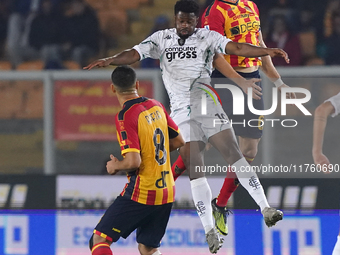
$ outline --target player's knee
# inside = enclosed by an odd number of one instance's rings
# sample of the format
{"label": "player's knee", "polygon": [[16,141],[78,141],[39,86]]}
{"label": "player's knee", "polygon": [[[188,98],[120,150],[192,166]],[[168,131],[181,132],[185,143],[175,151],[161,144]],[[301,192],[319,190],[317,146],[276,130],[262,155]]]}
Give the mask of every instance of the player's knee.
{"label": "player's knee", "polygon": [[257,147],[251,147],[244,149],[242,152],[245,158],[255,158],[257,154],[258,150]]}
{"label": "player's knee", "polygon": [[159,252],[158,248],[149,247],[143,244],[139,243],[138,245],[138,249],[141,255],[161,255],[160,250]]}
{"label": "player's knee", "polygon": [[92,249],[96,244],[101,243],[108,243],[110,245],[113,243],[100,236],[96,234],[92,234],[91,238],[89,240],[89,247],[91,251]]}
{"label": "player's knee", "polygon": [[261,139],[240,138],[242,139],[242,141],[240,147],[241,150],[244,156],[250,158],[255,158],[257,154],[258,150],[258,144],[260,140]]}

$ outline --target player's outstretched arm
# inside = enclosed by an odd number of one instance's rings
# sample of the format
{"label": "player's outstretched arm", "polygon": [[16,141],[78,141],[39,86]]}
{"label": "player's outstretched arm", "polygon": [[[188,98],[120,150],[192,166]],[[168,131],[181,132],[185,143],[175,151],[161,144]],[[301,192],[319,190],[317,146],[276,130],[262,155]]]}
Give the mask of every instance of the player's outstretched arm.
{"label": "player's outstretched arm", "polygon": [[175,138],[169,139],[170,148],[170,152],[171,151],[175,150],[185,145],[185,142],[181,134],[179,133]]}
{"label": "player's outstretched arm", "polygon": [[257,79],[255,78],[248,80],[247,80],[237,73],[232,67],[225,59],[221,53],[217,53],[214,57],[214,61],[213,63],[216,69],[220,72],[226,77],[227,77],[241,87],[243,91],[247,94],[248,92],[248,88],[253,88],[252,93],[252,97],[257,100],[261,99],[261,95],[262,95],[261,91],[262,89],[255,83],[261,81],[261,79]]}
{"label": "player's outstretched arm", "polygon": [[124,51],[123,51],[115,55],[114,56],[96,60],[91,63],[87,66],[82,68],[85,69],[90,70],[94,67],[106,67],[110,65],[129,65],[134,63],[140,60],[140,56],[138,52],[134,49],[129,49]]}
{"label": "player's outstretched arm", "polygon": [[283,57],[288,64],[289,62],[288,54],[283,50],[278,48],[267,48],[255,46],[247,43],[243,43],[229,42],[226,46],[226,53],[240,56],[249,57],[261,57],[269,55],[271,57]]}
{"label": "player's outstretched arm", "polygon": [[[290,87],[284,83],[281,79],[281,77],[274,65],[270,56],[266,56],[262,57],[262,64],[261,68],[262,70],[270,80],[271,81],[273,82],[281,93],[281,89],[285,87]],[[267,48],[266,44],[264,43],[261,31],[260,32],[258,38],[261,47],[266,48]],[[294,92],[290,92],[292,93],[287,93],[286,96],[288,98],[296,98],[296,96]]]}
{"label": "player's outstretched arm", "polygon": [[335,112],[335,109],[331,102],[327,101],[318,106],[315,111],[314,116],[313,137],[313,147],[312,152],[314,163],[323,165],[324,164],[329,165],[330,163],[328,159],[323,153],[323,143],[325,130],[327,123],[327,117],[331,114]]}

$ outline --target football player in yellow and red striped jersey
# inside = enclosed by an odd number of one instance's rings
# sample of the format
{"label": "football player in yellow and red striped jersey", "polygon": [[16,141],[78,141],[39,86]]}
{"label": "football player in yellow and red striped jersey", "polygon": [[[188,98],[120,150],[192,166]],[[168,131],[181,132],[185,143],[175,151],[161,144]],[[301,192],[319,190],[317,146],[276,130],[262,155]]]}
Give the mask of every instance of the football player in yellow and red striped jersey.
{"label": "football player in yellow and red striped jersey", "polygon": [[[266,47],[262,37],[260,22],[259,11],[255,3],[247,0],[214,0],[206,9],[202,16],[202,26],[206,28],[217,32],[238,43],[248,43],[257,46]],[[243,77],[247,79],[260,78],[259,71],[260,66],[262,70],[281,92],[282,87],[288,87],[281,79],[279,74],[274,66],[270,57],[252,58],[233,55],[223,55],[228,63]],[[258,148],[258,144],[262,136],[263,125],[256,127],[248,125],[235,124],[233,127],[235,133],[239,138],[239,146],[245,158],[249,164],[253,161],[257,153]],[[237,187],[239,183],[235,174],[230,172],[225,180],[218,197],[212,201],[217,228],[223,234],[227,234],[228,231],[227,226],[222,227],[224,221],[226,226],[226,207],[228,200]],[[245,104],[245,115],[233,115],[233,99],[230,90],[218,90],[223,103],[223,108],[233,123],[246,123],[250,120],[258,119],[259,123],[265,119],[263,115],[259,116],[252,113],[249,109],[247,104]],[[253,105],[255,109],[264,110],[263,98],[261,94],[261,99],[257,100],[253,99]],[[218,70],[213,71],[211,78],[226,78]],[[286,95],[290,98],[295,98],[295,94],[291,93]],[[257,85],[262,88],[260,81]],[[243,96],[247,97],[245,92]]]}
{"label": "football player in yellow and red striped jersey", "polygon": [[[254,2],[241,0],[239,1],[233,1],[215,1],[207,7],[202,17],[202,23],[205,28],[218,32],[235,42],[244,43],[248,43],[253,45],[260,46],[260,21],[258,8]],[[225,58],[234,68],[243,67],[261,66],[261,58],[249,58],[233,55],[225,55]]]}
{"label": "football player in yellow and red striped jersey", "polygon": [[96,227],[90,241],[90,247],[93,255],[112,255],[110,245],[121,237],[125,238],[137,228],[137,237],[138,247],[141,254],[160,254],[158,249],[166,228],[175,194],[175,189],[170,162],[170,151],[179,148],[185,144],[177,126],[167,113],[163,105],[156,100],[138,96],[137,91],[139,85],[136,81],[136,74],[132,68],[125,66],[119,66],[112,72],[112,90],[117,96],[119,102],[123,109],[116,115],[117,136],[119,141],[124,159],[120,161],[111,154],[111,159],[107,164],[107,172],[113,175],[120,171],[127,171],[128,182],[120,195],[108,209]]}

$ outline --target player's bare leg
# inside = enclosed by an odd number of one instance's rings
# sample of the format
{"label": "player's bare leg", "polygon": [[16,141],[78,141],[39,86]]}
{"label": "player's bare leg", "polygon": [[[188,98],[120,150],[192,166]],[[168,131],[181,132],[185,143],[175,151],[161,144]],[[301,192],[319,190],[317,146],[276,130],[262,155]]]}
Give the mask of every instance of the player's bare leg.
{"label": "player's bare leg", "polygon": [[[219,194],[215,201],[216,206],[220,207],[221,208],[225,208],[227,205],[229,199],[232,194],[237,188],[239,184],[239,182],[237,178],[235,173],[228,171],[228,175],[227,173],[228,178],[225,179]],[[257,154],[258,148],[258,144],[261,138],[257,139],[250,138],[244,137],[239,137],[239,147],[242,153],[246,160],[250,165],[252,161],[253,161]]]}
{"label": "player's bare leg", "polygon": [[205,144],[202,142],[196,141],[198,142],[188,142],[184,146],[180,148],[180,154],[183,160],[185,165],[189,170],[189,174],[192,193],[194,203],[201,221],[204,228],[210,252],[215,254],[222,245],[222,241],[215,230],[213,221],[212,212],[211,202],[212,196],[211,190],[203,171],[198,171],[204,164],[203,158],[204,154]]}
{"label": "player's bare leg", "polygon": [[89,245],[91,250],[91,254],[94,255],[113,255],[112,250],[111,252],[110,245],[113,243],[96,234],[93,234],[90,240]]}
{"label": "player's bare leg", "polygon": [[145,244],[138,243],[138,249],[141,255],[161,255],[161,253],[158,248],[149,247],[144,245]]}
{"label": "player's bare leg", "polygon": [[[256,139],[245,137],[239,137],[239,142],[240,148],[242,152],[246,159],[249,158],[254,159],[257,154],[258,150],[258,146],[260,139]],[[268,227],[274,226],[277,221],[282,219],[282,214],[277,212],[277,210],[273,208],[266,208],[262,210],[262,213],[265,219],[265,221]],[[247,159],[248,163],[250,162]]]}
{"label": "player's bare leg", "polygon": [[236,171],[236,175],[238,179],[241,184],[248,192],[261,209],[267,226],[273,226],[279,220],[281,220],[283,215],[281,211],[276,210],[272,210],[269,205],[262,186],[258,178],[256,173],[249,171],[243,171],[247,169],[249,170],[250,166],[243,156],[238,146],[235,135],[232,129],[228,129],[220,132],[216,134],[209,138],[209,142],[221,153],[225,161],[227,161],[231,166],[233,171]]}
{"label": "player's bare leg", "polygon": [[256,139],[247,137],[239,137],[239,146],[241,151],[245,157],[254,158],[256,157],[258,150],[258,145],[261,139],[261,138]]}

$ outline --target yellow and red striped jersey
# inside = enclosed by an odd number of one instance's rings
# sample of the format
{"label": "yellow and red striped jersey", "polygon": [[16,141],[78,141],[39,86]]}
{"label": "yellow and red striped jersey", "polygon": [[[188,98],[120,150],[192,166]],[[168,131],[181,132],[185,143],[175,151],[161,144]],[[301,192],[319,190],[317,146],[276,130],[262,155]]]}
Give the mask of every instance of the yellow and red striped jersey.
{"label": "yellow and red striped jersey", "polygon": [[174,202],[175,188],[171,169],[169,145],[169,138],[174,138],[178,135],[179,131],[178,127],[166,112],[163,105],[156,100],[143,97],[139,97],[125,102],[123,108],[116,116],[116,120],[117,135],[121,148],[121,152],[123,156],[129,152],[136,152],[140,153],[141,159],[141,164],[138,170],[127,173],[128,181],[121,195],[143,204],[152,205],[159,205]]}
{"label": "yellow and red striped jersey", "polygon": [[[235,42],[244,43],[249,43],[258,46],[260,43],[258,39],[260,28],[259,12],[255,3],[247,0],[215,0],[205,11],[202,16],[202,25],[206,28],[218,32]],[[243,67],[260,66],[262,61],[258,58],[249,58],[233,55],[225,55],[226,60],[234,67]]]}

